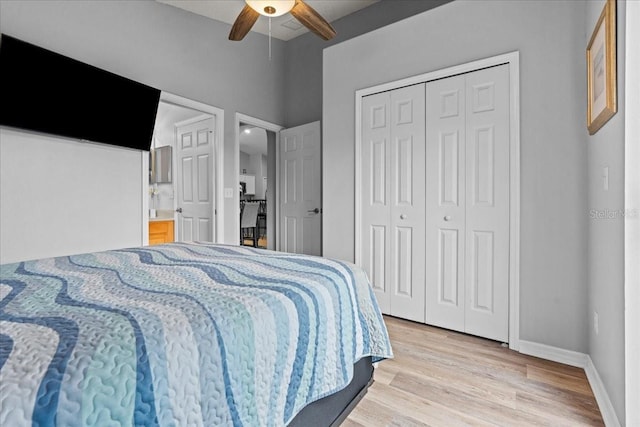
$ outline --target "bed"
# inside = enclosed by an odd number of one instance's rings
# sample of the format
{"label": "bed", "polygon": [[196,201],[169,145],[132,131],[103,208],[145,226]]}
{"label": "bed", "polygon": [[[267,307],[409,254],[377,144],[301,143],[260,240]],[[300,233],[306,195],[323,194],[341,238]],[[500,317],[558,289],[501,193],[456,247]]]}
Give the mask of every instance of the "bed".
{"label": "bed", "polygon": [[321,258],[226,245],[177,243],[37,260],[0,266],[0,425],[265,426],[338,425],[372,382],[373,363],[393,356],[385,325],[364,271],[351,264]]}

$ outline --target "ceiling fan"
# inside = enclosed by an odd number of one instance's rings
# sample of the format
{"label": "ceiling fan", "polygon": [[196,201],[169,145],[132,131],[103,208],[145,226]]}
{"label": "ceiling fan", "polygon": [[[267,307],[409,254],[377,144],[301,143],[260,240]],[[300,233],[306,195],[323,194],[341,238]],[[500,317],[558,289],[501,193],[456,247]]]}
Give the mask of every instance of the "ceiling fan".
{"label": "ceiling fan", "polygon": [[242,40],[251,29],[260,15],[271,17],[277,17],[289,12],[302,24],[315,34],[325,40],[330,40],[337,34],[332,26],[319,14],[302,0],[245,0],[246,4],[233,25],[229,36],[229,40],[238,41]]}

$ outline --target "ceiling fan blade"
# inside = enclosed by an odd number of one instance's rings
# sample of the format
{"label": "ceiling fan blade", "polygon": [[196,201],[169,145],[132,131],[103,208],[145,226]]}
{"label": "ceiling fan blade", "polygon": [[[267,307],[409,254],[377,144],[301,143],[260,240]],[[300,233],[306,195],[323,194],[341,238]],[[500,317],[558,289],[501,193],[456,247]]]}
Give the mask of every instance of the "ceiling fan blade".
{"label": "ceiling fan blade", "polygon": [[236,41],[242,40],[251,29],[257,20],[260,15],[252,8],[248,5],[245,5],[242,11],[241,11],[233,25],[229,35],[229,40]]}
{"label": "ceiling fan blade", "polygon": [[290,13],[301,23],[311,31],[320,37],[325,40],[331,40],[336,34],[336,32],[330,24],[319,14],[316,11],[301,0],[296,0],[296,2]]}

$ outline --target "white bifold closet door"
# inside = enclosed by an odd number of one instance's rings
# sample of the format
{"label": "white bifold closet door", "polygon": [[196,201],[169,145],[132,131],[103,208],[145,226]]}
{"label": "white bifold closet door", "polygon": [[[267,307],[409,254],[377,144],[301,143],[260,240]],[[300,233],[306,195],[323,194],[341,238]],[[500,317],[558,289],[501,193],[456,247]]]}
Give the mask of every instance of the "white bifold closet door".
{"label": "white bifold closet door", "polygon": [[362,264],[368,274],[381,309],[385,313],[420,322],[425,321],[425,279],[424,275],[425,237],[425,84],[421,84],[363,97],[362,114],[361,190],[362,222]]}
{"label": "white bifold closet door", "polygon": [[506,342],[508,341],[509,274],[509,73],[507,64],[426,83],[426,323]]}

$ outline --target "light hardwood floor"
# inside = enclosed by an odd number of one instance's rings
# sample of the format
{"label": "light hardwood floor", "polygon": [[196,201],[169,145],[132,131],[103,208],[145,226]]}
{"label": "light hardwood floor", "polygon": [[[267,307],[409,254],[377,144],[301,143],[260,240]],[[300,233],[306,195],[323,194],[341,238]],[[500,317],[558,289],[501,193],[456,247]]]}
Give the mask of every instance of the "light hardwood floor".
{"label": "light hardwood floor", "polygon": [[344,427],[407,426],[541,426],[600,426],[604,424],[584,370],[520,354],[502,346],[497,342],[385,316],[394,352],[395,358],[381,362],[376,369],[374,376],[375,381],[365,396],[342,425]]}

